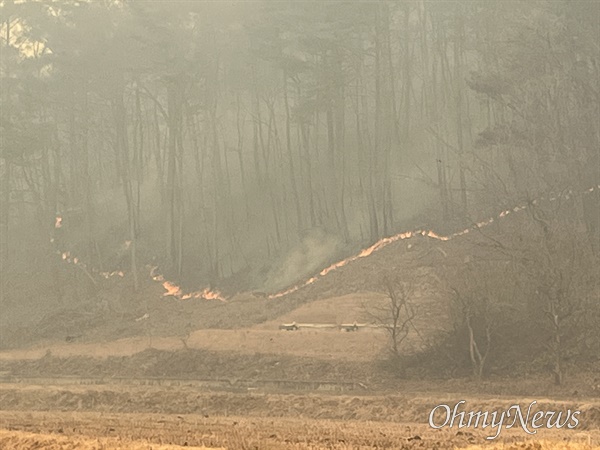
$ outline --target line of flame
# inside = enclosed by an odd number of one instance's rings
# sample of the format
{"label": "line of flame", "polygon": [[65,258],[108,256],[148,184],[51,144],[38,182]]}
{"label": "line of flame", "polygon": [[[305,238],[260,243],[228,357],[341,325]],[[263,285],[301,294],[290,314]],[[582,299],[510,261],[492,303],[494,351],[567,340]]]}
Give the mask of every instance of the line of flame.
{"label": "line of flame", "polygon": [[186,293],[184,293],[181,287],[172,282],[167,280],[161,275],[156,273],[157,266],[151,268],[150,274],[152,279],[161,283],[166,292],[163,293],[163,296],[172,296],[181,300],[194,299],[217,300],[225,302],[228,300],[218,291],[213,291],[208,288],[202,290]]}
{"label": "line of flame", "polygon": [[[407,231],[388,237],[382,238],[374,244],[369,247],[362,250],[357,254],[337,262],[323,269],[316,275],[302,283],[268,296],[269,299],[281,298],[315,282],[321,278],[353,261],[369,256],[396,241],[408,239],[419,236],[426,237],[436,240],[445,241],[468,234],[472,230],[482,228],[487,226],[494,222],[496,218],[503,218],[514,212],[518,212],[527,208],[527,205],[519,205],[509,209],[503,210],[495,217],[491,217],[476,223],[472,226],[445,236],[439,234],[432,230],[423,230]],[[554,201],[563,196],[567,201],[573,193],[571,189],[565,193],[557,196],[553,195],[548,200]],[[600,189],[600,185],[597,185],[583,191],[584,195],[592,192],[596,189]],[[538,198],[530,202],[535,205],[539,201],[543,201],[545,197]]]}
{"label": "line of flame", "polygon": [[[446,236],[439,234],[432,230],[421,230],[407,231],[388,237],[382,238],[374,244],[362,250],[357,254],[332,264],[302,283],[268,296],[269,299],[281,298],[315,282],[332,272],[358,259],[367,257],[396,241],[409,239],[419,236],[441,241],[447,241],[467,234],[472,230],[485,227],[494,222],[496,218],[502,218],[514,212],[518,212],[526,209],[528,205],[521,205],[501,211],[497,216],[477,222],[472,226]],[[162,296],[173,296],[182,300],[194,298],[199,299],[228,301],[219,291],[213,291],[208,288],[198,291],[186,293],[176,284],[167,280],[162,275],[154,273],[157,267],[152,267],[150,275],[154,281],[160,281],[165,291]],[[80,266],[87,269],[87,265],[78,258],[72,256],[69,251],[63,252],[57,249],[57,254],[61,255],[64,262]],[[107,279],[115,276],[124,277],[124,272],[119,270],[110,272],[97,270],[91,267],[92,272]],[[573,193],[570,189],[567,193],[562,193],[557,196],[553,195],[549,197],[550,202],[562,197],[568,200]],[[55,228],[62,228],[62,216],[55,216]],[[586,189],[583,194],[593,193],[595,189],[600,189],[600,184]],[[534,206],[539,202],[545,200],[545,196],[531,201]],[[54,239],[49,240],[54,244]]]}
{"label": "line of flame", "polygon": [[[227,301],[220,292],[211,290],[207,288],[199,291],[188,293],[184,293],[180,287],[169,281],[165,280],[163,276],[154,274],[155,267],[151,273],[152,280],[161,281],[166,291],[162,296],[174,296],[182,300],[193,298],[198,299]],[[121,270],[115,270],[110,272],[106,271],[100,271],[94,268],[90,268],[77,257],[73,256],[70,251],[64,251],[57,250],[56,252],[65,263],[75,265],[107,279],[117,276],[122,278],[126,274]],[[56,216],[55,223],[55,228],[62,228],[62,216]],[[125,245],[128,247],[131,241],[126,241]],[[53,237],[49,242],[54,243]]]}

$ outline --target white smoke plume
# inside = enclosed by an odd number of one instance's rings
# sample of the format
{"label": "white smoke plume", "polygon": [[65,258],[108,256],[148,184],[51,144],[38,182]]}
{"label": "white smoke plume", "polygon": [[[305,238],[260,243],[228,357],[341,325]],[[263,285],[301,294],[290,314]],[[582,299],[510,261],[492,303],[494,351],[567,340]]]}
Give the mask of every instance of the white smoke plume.
{"label": "white smoke plume", "polygon": [[326,265],[337,253],[340,249],[341,241],[339,237],[328,234],[321,229],[312,229],[303,237],[301,241],[284,256],[268,273],[265,285],[269,290],[280,289],[313,274]]}

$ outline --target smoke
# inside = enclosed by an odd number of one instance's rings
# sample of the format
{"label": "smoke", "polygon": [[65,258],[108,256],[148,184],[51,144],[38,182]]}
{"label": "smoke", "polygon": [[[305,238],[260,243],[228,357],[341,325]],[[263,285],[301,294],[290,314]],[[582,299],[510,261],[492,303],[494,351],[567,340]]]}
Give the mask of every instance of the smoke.
{"label": "smoke", "polygon": [[295,283],[299,280],[309,277],[328,264],[332,258],[337,254],[340,249],[341,241],[339,237],[328,234],[321,229],[311,229],[296,246],[291,249],[269,272],[265,284],[265,288],[272,291],[280,289]]}

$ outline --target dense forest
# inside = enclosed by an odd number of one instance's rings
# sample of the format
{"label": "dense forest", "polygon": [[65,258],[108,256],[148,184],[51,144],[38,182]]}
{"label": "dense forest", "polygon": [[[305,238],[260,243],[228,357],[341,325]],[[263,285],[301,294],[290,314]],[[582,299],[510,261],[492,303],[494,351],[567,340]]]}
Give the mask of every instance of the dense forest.
{"label": "dense forest", "polygon": [[[26,294],[38,298],[31,290],[31,279],[56,281],[65,259],[82,265],[79,276],[99,289],[95,274],[122,275],[122,282],[134,290],[149,279],[152,269],[190,288],[258,289],[270,292],[285,288],[328,264],[386,236],[421,225],[447,232],[506,208],[547,195],[569,194],[568,208],[559,210],[571,228],[586,236],[586,251],[597,245],[599,228],[598,190],[588,191],[600,183],[600,46],[599,8],[594,2],[543,1],[533,2],[440,1],[360,2],[268,2],[24,1],[2,0],[0,23],[0,219],[1,300],[4,306]],[[542,211],[532,218],[548,233],[553,211]],[[45,285],[45,297],[65,297],[64,286]]]}

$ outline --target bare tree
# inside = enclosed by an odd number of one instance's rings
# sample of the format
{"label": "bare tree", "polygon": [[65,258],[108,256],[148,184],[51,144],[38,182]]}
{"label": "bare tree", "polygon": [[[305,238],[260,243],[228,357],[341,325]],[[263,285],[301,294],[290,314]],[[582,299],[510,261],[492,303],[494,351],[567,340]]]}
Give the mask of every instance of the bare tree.
{"label": "bare tree", "polygon": [[[492,311],[492,306],[484,294],[480,296],[462,295],[458,290],[454,289],[454,301],[459,305],[459,309],[463,323],[467,331],[469,355],[472,369],[472,374],[475,379],[480,380],[483,376],[490,350],[492,346],[492,330],[494,318]],[[476,330],[475,324],[479,324],[479,331]]]}
{"label": "bare tree", "polygon": [[557,213],[548,208],[545,212],[541,207],[531,205],[531,216],[541,231],[541,244],[530,250],[531,259],[536,263],[530,264],[529,272],[535,287],[535,292],[541,313],[538,319],[544,332],[546,350],[555,384],[563,384],[565,372],[565,362],[567,355],[577,347],[586,327],[580,327],[582,316],[588,314],[593,315],[595,308],[591,305],[586,305],[587,294],[586,287],[595,285],[591,277],[596,277],[590,269],[595,263],[592,249],[582,247],[578,240],[571,238],[564,227],[556,220],[551,221],[549,212]]}
{"label": "bare tree", "polygon": [[[387,296],[386,302],[381,305],[369,305],[365,307],[367,316],[376,324],[382,328],[388,333],[390,340],[390,345],[389,349],[392,357],[395,362],[400,362],[402,347],[408,336],[411,328],[414,328],[413,320],[416,316],[416,308],[411,301],[414,295],[414,283],[411,281],[404,281],[397,277],[384,276],[382,283],[386,290]],[[399,369],[403,372],[403,368]]]}

